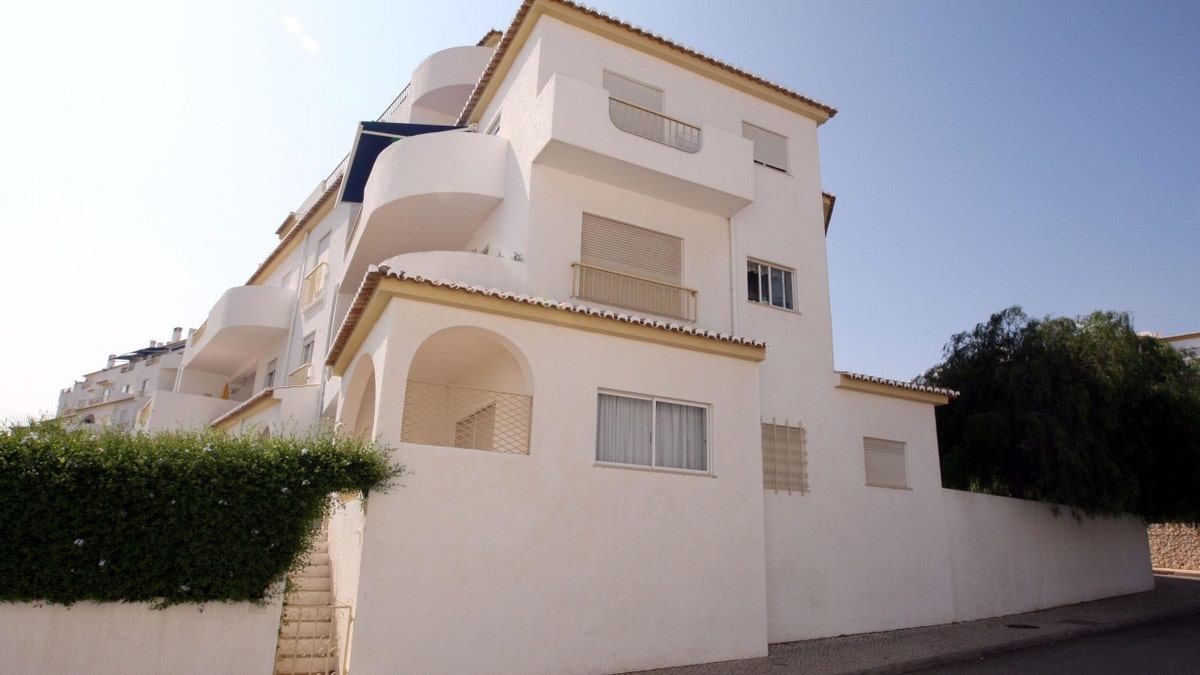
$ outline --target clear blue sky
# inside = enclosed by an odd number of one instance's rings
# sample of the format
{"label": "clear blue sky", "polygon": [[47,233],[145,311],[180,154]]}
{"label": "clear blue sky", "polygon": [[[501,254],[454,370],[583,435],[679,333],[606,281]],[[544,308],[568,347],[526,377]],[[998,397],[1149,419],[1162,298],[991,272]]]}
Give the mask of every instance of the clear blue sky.
{"label": "clear blue sky", "polygon": [[[1200,330],[1200,2],[938,0],[925,2],[590,0],[599,9],[835,106],[841,113],[820,130],[824,185],[840,198],[828,239],[837,368],[908,380],[936,362],[947,339],[1010,304],[1022,304],[1030,314],[1075,315],[1097,309],[1130,310],[1138,329],[1174,334]],[[6,94],[0,108],[0,217],[5,235],[0,277],[5,293],[0,345],[11,367],[0,388],[0,420],[54,410],[58,389],[103,365],[105,357],[168,338],[171,326],[197,327],[225,288],[243,283],[274,245],[273,231],[347,152],[357,121],[375,118],[406,83],[414,66],[433,50],[476,42],[489,28],[505,29],[519,3],[512,1],[406,2],[58,2],[49,0],[0,6],[0,71]]]}

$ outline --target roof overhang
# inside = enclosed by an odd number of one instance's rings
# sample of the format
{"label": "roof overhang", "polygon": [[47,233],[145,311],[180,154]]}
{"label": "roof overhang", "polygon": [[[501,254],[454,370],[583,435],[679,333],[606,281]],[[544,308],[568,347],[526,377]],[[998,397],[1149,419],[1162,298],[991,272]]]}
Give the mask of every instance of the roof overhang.
{"label": "roof overhang", "polygon": [[639,317],[582,307],[514,294],[493,292],[410,276],[382,268],[367,274],[335,339],[326,362],[335,377],[343,375],[391,299],[407,299],[467,309],[570,328],[758,362],[766,358],[766,343],[643,319]]}
{"label": "roof overhang", "polygon": [[937,406],[948,404],[951,399],[958,397],[958,393],[952,390],[852,373],[841,372],[838,388],[842,389],[930,404]]}

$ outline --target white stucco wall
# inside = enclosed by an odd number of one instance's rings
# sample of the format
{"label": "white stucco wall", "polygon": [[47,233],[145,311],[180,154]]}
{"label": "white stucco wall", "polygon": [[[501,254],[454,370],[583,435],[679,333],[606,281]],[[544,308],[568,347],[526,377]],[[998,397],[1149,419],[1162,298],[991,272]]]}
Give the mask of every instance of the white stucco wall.
{"label": "white stucco wall", "polygon": [[1027,611],[1153,589],[1154,583],[1144,523],[1135,517],[1074,520],[1064,508],[1057,517],[1049,504],[943,489],[944,520],[950,546],[950,576],[954,601],[955,622]]}
{"label": "white stucco wall", "polygon": [[272,672],[282,599],[278,598],[261,606],[249,603],[228,604],[212,603],[202,606],[175,606],[156,611],[145,604],[80,603],[70,606],[0,603],[0,672],[27,675],[76,675],[80,673],[123,673],[131,675],[160,675],[164,673],[196,673],[238,675]]}
{"label": "white stucco wall", "polygon": [[[398,459],[413,472],[392,492],[370,497],[356,623],[355,668],[368,672],[601,673],[763,655],[766,649],[756,363],[414,301],[393,300],[364,349],[380,348],[379,332],[387,329],[387,367],[381,371],[379,434],[399,448]],[[424,337],[450,326],[483,326],[517,345],[528,362],[534,384],[532,446],[529,456],[399,443],[405,370]],[[684,399],[710,405],[712,476],[595,466],[597,391],[601,388]]]}

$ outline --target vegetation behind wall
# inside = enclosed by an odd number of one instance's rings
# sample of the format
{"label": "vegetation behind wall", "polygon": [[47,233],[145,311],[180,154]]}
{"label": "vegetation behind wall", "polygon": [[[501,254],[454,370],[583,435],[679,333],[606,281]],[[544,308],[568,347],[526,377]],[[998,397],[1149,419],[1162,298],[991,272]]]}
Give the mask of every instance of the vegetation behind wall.
{"label": "vegetation behind wall", "polygon": [[66,604],[82,601],[150,602],[160,606],[192,602],[261,600],[302,561],[318,522],[330,507],[329,493],[355,490],[364,493],[384,489],[404,470],[388,461],[387,449],[367,440],[338,438],[333,433],[268,439],[211,432],[183,432],[136,436],[116,431],[68,431],[49,421],[0,430],[0,557],[0,601],[39,601]]}

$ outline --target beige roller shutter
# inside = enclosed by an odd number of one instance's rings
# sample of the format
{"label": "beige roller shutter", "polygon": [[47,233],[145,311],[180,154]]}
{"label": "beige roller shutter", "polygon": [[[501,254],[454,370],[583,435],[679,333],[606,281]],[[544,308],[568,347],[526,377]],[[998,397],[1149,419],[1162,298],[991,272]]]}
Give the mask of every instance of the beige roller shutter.
{"label": "beige roller shutter", "polygon": [[683,240],[677,237],[617,221],[585,213],[582,220],[581,263],[677,285],[682,284],[682,266]]}
{"label": "beige roller shutter", "polygon": [[789,171],[788,164],[788,149],[786,137],[745,122],[742,125],[744,138],[751,140],[754,144],[754,161],[785,172]]}
{"label": "beige roller shutter", "polygon": [[905,454],[906,450],[905,443],[896,441],[864,437],[863,441],[866,465],[866,483],[872,486],[908,488]]}
{"label": "beige roller shutter", "polygon": [[614,97],[654,112],[662,113],[664,109],[664,90],[636,81],[624,76],[605,70],[603,74],[603,87]]}

